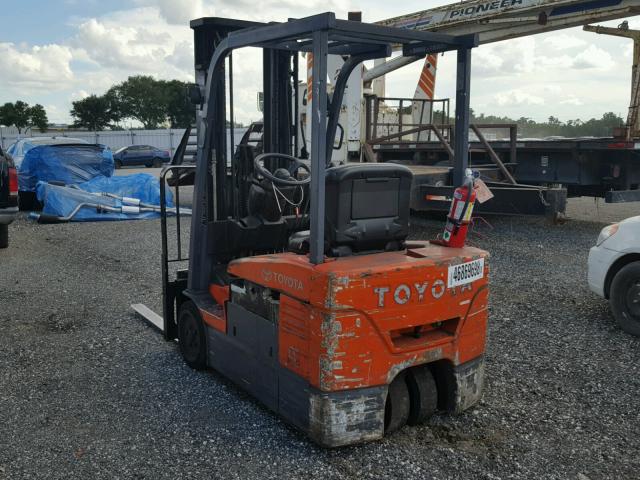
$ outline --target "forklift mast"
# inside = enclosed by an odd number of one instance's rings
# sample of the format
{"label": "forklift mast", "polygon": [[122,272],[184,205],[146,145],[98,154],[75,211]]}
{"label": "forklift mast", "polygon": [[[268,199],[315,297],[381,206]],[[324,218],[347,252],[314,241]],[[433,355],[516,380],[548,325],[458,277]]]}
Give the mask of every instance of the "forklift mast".
{"label": "forklift mast", "polygon": [[[237,162],[234,156],[233,52],[229,51],[226,57],[218,57],[219,64],[214,67],[211,63],[216,50],[229,34],[236,31],[265,25],[261,23],[219,18],[203,18],[190,22],[194,33],[195,63],[195,76],[198,89],[196,97],[198,108],[196,127],[198,141],[195,189],[195,209],[192,223],[193,233],[190,248],[190,270],[189,289],[200,290],[211,280],[215,264],[223,264],[234,258],[241,250],[233,252],[232,239],[227,234],[219,238],[217,253],[209,251],[208,242],[212,229],[217,228],[228,232],[229,219],[238,219],[246,214],[246,178],[248,174],[246,162]],[[291,142],[298,122],[293,110],[294,94],[293,85],[297,83],[298,53],[285,50],[263,48],[264,129],[263,138],[263,151],[286,154],[292,154],[297,148],[297,143]],[[230,111],[227,113],[227,97]]]}
{"label": "forklift mast", "polygon": [[[402,44],[405,55],[416,55],[453,50],[458,52],[455,154],[458,172],[464,172],[467,165],[470,68],[471,49],[477,45],[477,35],[454,37],[437,33],[408,31],[337,19],[334,14],[326,13],[281,24],[265,24],[218,18],[203,18],[191,22],[194,35],[197,94],[197,136],[198,140],[193,213],[190,245],[188,290],[193,293],[206,291],[211,281],[224,283],[216,266],[222,266],[250,250],[249,245],[262,245],[264,251],[277,250],[277,241],[270,242],[273,238],[286,235],[284,226],[264,225],[249,229],[239,225],[242,181],[236,159],[227,157],[229,137],[227,118],[233,119],[233,50],[251,46],[263,48],[264,129],[263,151],[268,153],[299,154],[296,138],[298,117],[295,113],[298,78],[298,53],[304,52],[313,54],[312,116],[311,158],[310,209],[308,217],[311,233],[310,256],[314,264],[323,263],[324,241],[325,170],[330,161],[343,96],[350,73],[365,60],[390,57],[392,47]],[[327,96],[327,58],[329,54],[343,55],[345,62],[338,76],[332,99]],[[231,111],[227,116],[227,94]]]}

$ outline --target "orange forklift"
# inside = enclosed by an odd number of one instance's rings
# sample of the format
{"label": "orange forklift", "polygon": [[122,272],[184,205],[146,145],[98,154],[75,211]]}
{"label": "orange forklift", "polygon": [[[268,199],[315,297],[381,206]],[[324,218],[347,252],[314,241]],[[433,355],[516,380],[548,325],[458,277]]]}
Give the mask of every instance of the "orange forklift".
{"label": "orange forklift", "polygon": [[[476,35],[457,36],[398,29],[338,19],[331,13],[269,24],[217,18],[194,19],[196,83],[189,95],[197,107],[197,152],[195,166],[168,166],[163,172],[162,189],[167,175],[194,177],[193,209],[187,270],[170,274],[171,262],[184,260],[178,235],[178,258],[169,258],[166,215],[162,217],[163,261],[163,330],[166,340],[177,340],[185,362],[194,369],[214,368],[322,446],[334,447],[379,439],[407,424],[414,425],[423,422],[438,409],[457,413],[476,404],[482,395],[488,300],[488,253],[472,247],[453,248],[424,241],[407,240],[412,174],[406,167],[394,164],[333,164],[331,156],[336,140],[340,107],[349,75],[366,60],[389,57],[393,48],[401,47],[403,55],[416,56],[455,50],[458,57],[454,183],[462,184],[467,165],[470,52],[477,44]],[[249,145],[239,145],[233,154],[233,53],[244,47],[262,48],[264,107],[262,154]],[[299,145],[298,62],[300,53],[313,55],[310,144]],[[328,94],[327,55],[341,55],[344,62]],[[311,159],[300,159],[307,150]]]}

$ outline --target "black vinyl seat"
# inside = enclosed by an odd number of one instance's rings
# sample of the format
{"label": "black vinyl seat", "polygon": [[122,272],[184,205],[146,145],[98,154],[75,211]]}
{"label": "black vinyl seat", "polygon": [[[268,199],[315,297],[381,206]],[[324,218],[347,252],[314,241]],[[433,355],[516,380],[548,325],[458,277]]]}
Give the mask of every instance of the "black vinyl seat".
{"label": "black vinyl seat", "polygon": [[[326,171],[325,238],[325,253],[331,256],[345,256],[360,252],[394,250],[402,249],[409,232],[409,219],[412,172],[405,166],[394,164],[372,164],[350,164],[331,168]],[[292,235],[289,240],[289,250],[298,253],[307,253],[309,249],[309,231],[302,231]]]}

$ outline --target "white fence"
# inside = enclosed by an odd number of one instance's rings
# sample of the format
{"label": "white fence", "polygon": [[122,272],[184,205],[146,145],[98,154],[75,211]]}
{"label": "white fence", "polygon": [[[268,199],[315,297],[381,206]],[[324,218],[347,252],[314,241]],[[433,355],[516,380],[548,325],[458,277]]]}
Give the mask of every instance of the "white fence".
{"label": "white fence", "polygon": [[[84,131],[58,130],[50,130],[44,133],[30,130],[26,133],[18,134],[18,130],[13,127],[0,127],[0,147],[7,148],[20,138],[45,136],[69,137],[82,139],[91,143],[96,143],[106,145],[114,151],[125,146],[136,145],[150,145],[160,149],[169,151],[172,157],[186,130],[182,129],[131,130],[94,132]],[[234,130],[235,146],[239,143],[247,128],[236,128]],[[231,150],[230,145],[228,145],[229,154]]]}
{"label": "white fence", "polygon": [[86,131],[49,130],[43,133],[29,130],[26,134],[19,135],[17,129],[13,128],[0,127],[0,144],[3,148],[7,148],[19,138],[44,136],[69,137],[82,139],[91,143],[96,143],[105,145],[109,147],[114,151],[122,147],[133,145],[150,145],[164,150],[168,150],[172,154],[179,144],[185,129],[132,130],[92,132]]}

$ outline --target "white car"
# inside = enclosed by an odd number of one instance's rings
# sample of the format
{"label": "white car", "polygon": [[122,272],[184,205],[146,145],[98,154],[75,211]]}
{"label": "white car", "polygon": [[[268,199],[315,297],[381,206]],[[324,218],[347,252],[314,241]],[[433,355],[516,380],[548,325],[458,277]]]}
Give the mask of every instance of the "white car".
{"label": "white car", "polygon": [[621,328],[631,334],[640,336],[640,215],[608,226],[603,229],[598,237],[597,244],[590,250],[588,262],[588,278],[589,286],[593,292],[609,300],[612,312]]}

